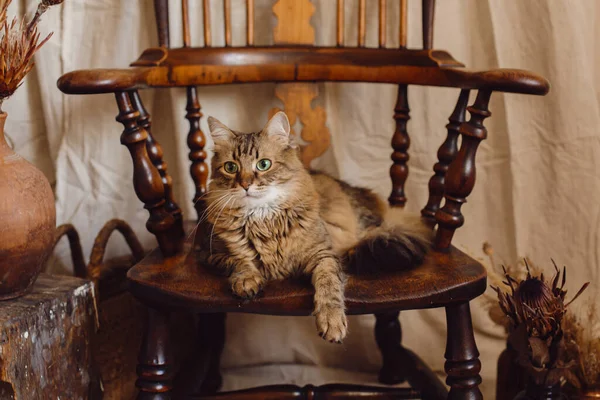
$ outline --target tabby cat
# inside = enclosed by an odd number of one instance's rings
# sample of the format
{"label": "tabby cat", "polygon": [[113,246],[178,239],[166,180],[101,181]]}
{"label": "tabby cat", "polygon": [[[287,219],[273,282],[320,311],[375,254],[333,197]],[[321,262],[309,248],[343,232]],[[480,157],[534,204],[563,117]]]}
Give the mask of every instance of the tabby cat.
{"label": "tabby cat", "polygon": [[297,148],[290,134],[290,126],[287,116],[279,111],[259,133],[243,133],[231,130],[215,118],[209,117],[208,121],[214,144],[211,179],[206,197],[206,234],[202,252],[204,261],[228,276],[234,294],[249,300],[258,294],[267,281],[302,275],[310,276],[315,289],[314,302],[314,313],[319,334],[329,342],[341,342],[347,332],[344,298],[345,270],[365,274],[376,270],[407,268],[421,262],[431,240],[430,231],[418,218],[405,215],[399,210],[389,209],[386,203],[369,190],[355,187],[324,174],[306,170],[300,160]]}

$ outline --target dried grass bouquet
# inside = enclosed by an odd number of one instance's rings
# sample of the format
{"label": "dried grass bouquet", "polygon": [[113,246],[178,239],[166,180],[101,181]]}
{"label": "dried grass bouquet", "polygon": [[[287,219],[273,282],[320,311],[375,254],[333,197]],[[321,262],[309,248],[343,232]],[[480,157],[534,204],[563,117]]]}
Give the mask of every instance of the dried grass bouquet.
{"label": "dried grass bouquet", "polygon": [[38,31],[37,26],[43,13],[51,6],[62,3],[64,0],[42,0],[38,5],[37,10],[33,18],[28,23],[26,17],[20,20],[14,17],[9,23],[7,13],[7,9],[13,0],[0,0],[0,112],[2,112],[2,104],[5,99],[9,97],[19,88],[24,78],[34,66],[33,56],[49,39],[53,33],[48,34],[40,43],[40,35]]}

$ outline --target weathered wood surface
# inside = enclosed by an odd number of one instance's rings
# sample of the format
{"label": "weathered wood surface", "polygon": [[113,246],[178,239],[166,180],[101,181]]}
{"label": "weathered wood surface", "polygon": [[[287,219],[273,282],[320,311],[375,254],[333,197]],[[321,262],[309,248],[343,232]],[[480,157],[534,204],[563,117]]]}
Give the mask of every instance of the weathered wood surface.
{"label": "weathered wood surface", "polygon": [[0,399],[26,400],[39,399],[84,399],[93,398],[99,388],[99,381],[93,368],[90,344],[97,324],[97,317],[94,302],[93,284],[89,281],[72,277],[41,274],[35,284],[30,294],[10,301],[0,302]]}

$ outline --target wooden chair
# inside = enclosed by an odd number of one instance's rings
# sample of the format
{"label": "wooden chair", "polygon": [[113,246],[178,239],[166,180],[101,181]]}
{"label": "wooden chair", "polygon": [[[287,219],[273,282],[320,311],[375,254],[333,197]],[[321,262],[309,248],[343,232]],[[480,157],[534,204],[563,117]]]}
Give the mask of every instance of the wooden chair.
{"label": "wooden chair", "polygon": [[[467,70],[447,52],[432,49],[435,0],[423,0],[423,49],[406,49],[406,0],[401,0],[400,48],[386,48],[386,0],[379,0],[379,48],[365,48],[366,0],[359,0],[358,47],[344,47],[344,0],[337,0],[337,45],[333,47],[314,47],[314,31],[309,21],[315,7],[307,0],[279,0],[272,8],[279,21],[274,30],[274,47],[254,46],[254,1],[247,0],[247,46],[232,47],[230,0],[224,0],[225,47],[212,47],[209,2],[203,0],[204,47],[191,47],[188,0],[182,0],[183,48],[171,48],[167,0],[154,0],[160,47],[147,49],[129,68],[81,70],[65,74],[57,84],[67,94],[115,93],[119,112],[117,119],[124,127],[120,142],[129,149],[134,164],[134,190],[150,213],[146,228],[156,236],[159,247],[128,272],[131,293],[149,307],[146,332],[139,355],[138,376],[139,399],[171,399],[175,374],[169,351],[169,311],[185,309],[202,314],[204,323],[199,329],[199,339],[204,345],[204,363],[199,368],[200,392],[206,397],[281,399],[288,398],[417,398],[480,399],[480,367],[468,303],[486,290],[486,269],[450,244],[455,231],[465,220],[460,210],[475,183],[475,156],[479,143],[488,135],[482,121],[491,115],[487,107],[493,92],[546,95],[550,84],[543,78],[527,71],[502,69],[478,72]],[[172,184],[160,146],[152,136],[150,118],[137,91],[160,87],[186,87],[190,170],[197,191],[193,199],[198,216],[202,213],[208,173],[204,135],[200,128],[201,111],[197,86],[243,83],[278,82],[276,94],[282,101],[293,125],[298,118],[305,124],[301,135],[307,143],[302,154],[306,166],[330,145],[323,110],[309,105],[318,92],[314,81],[390,83],[399,85],[394,114],[396,129],[392,137],[392,165],[390,171],[393,187],[389,202],[402,208],[406,201],[404,186],[408,173],[408,84],[459,88],[458,100],[447,125],[447,137],[438,149],[438,159],[429,183],[429,199],[422,211],[423,218],[436,228],[435,246],[420,267],[381,278],[350,277],[346,290],[346,305],[349,314],[376,314],[375,336],[384,359],[379,381],[390,385],[408,379],[414,389],[384,389],[339,385],[297,387],[283,385],[215,395],[220,384],[219,359],[224,339],[224,312],[243,312],[276,315],[309,315],[312,311],[313,288],[301,281],[270,282],[259,299],[247,302],[234,298],[225,279],[212,275],[196,262],[195,254],[183,237],[196,224],[186,221],[172,195]],[[417,356],[401,346],[400,310],[445,307],[447,318],[446,370],[449,392]],[[477,90],[476,101],[467,108],[470,90]]]}

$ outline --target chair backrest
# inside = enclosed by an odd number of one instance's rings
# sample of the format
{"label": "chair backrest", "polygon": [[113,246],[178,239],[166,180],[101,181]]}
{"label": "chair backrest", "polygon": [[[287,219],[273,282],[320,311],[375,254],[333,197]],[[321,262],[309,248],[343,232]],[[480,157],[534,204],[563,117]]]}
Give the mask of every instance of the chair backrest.
{"label": "chair backrest", "polygon": [[[274,12],[285,24],[280,23],[280,27],[285,26],[287,30],[294,31],[294,35],[288,36],[289,43],[298,44],[313,44],[314,41],[307,41],[307,36],[301,31],[294,29],[294,21],[307,21],[315,10],[310,0],[279,0],[273,7]],[[358,0],[358,47],[364,47],[366,43],[366,6],[378,5],[378,41],[379,47],[386,47],[387,0]],[[154,0],[159,46],[170,47],[169,0]],[[423,50],[432,49],[435,0],[422,0]],[[190,24],[194,17],[190,15],[189,0],[176,0],[181,3],[182,25],[181,33],[184,47],[192,47],[192,42]],[[254,0],[245,0],[246,22],[246,46],[254,46],[255,7]],[[202,0],[202,19],[204,35],[204,46],[212,48],[211,11],[210,0]],[[336,23],[336,44],[339,48],[344,46],[345,0],[337,0]],[[231,47],[232,41],[231,0],[221,0],[223,6],[225,47]],[[407,0],[394,0],[400,2],[399,44],[400,48],[406,47],[407,39]]]}
{"label": "chair backrest", "polygon": [[[440,205],[446,189],[446,174],[451,163],[460,154],[457,146],[460,127],[465,121],[469,89],[462,89],[456,107],[449,120],[447,137],[437,153],[439,159],[429,184],[429,199],[421,215],[433,225],[437,222],[440,227],[436,241],[438,249],[449,247],[454,230],[463,223],[460,207],[471,190],[474,183],[474,167],[457,166],[455,173],[455,189],[446,203],[445,212],[440,214]],[[314,82],[278,83],[275,94],[282,102],[293,127],[298,117],[304,125],[300,134],[306,144],[302,150],[302,158],[305,165],[309,166],[311,161],[325,152],[330,143],[325,112],[321,107],[312,107],[311,103],[318,95],[318,87]],[[391,140],[392,149],[390,175],[393,188],[388,199],[390,205],[403,207],[406,202],[404,187],[408,174],[408,150],[410,141],[407,130],[407,123],[409,119],[408,84],[399,84],[397,99],[393,116],[397,126]],[[278,22],[273,31],[273,41],[276,45],[314,45],[314,29],[309,22],[316,8],[309,0],[278,0],[272,8]],[[206,153],[203,148],[206,141],[199,124],[201,115],[196,86],[187,86],[187,118],[190,124],[188,143],[190,148],[191,174],[196,186],[195,205],[199,217],[204,211],[202,198],[206,191],[207,172]],[[485,137],[485,129],[480,122],[489,114],[487,107],[490,91],[483,91],[478,98],[481,110],[472,110],[476,118],[471,140],[465,140],[462,151],[462,164],[468,164],[474,160],[474,153],[479,141]],[[156,157],[156,144],[151,137],[150,128],[146,123],[146,129],[149,133],[149,152],[153,162],[161,174],[165,189],[165,209],[180,219],[180,212],[171,195],[171,184],[161,157]],[[170,50],[169,0],[154,0],[159,46]],[[435,0],[422,0],[423,49],[427,57],[431,57]],[[379,29],[378,44],[380,51],[389,51],[386,47],[387,0],[372,0],[368,3],[378,3]],[[337,0],[336,17],[336,48],[344,48],[345,0]],[[407,0],[400,0],[399,38],[398,52],[406,52],[407,34]],[[204,43],[203,51],[213,46],[209,0],[202,0]],[[188,0],[181,0],[183,48],[188,48],[192,46]],[[246,0],[246,48],[254,47],[254,0]],[[365,47],[366,19],[367,0],[358,0],[358,47]],[[225,49],[232,46],[231,1],[223,0]],[[146,113],[137,95],[133,96],[134,108],[140,110],[143,122]],[[463,67],[450,57],[449,67]],[[139,61],[131,65],[145,65],[144,56]],[[272,109],[272,115],[279,109]],[[462,133],[468,134],[465,128]]]}
{"label": "chair backrest", "polygon": [[[458,100],[447,125],[447,136],[438,151],[438,160],[429,183],[429,200],[420,213],[432,226],[437,224],[435,247],[447,250],[456,229],[465,223],[460,209],[475,185],[475,156],[479,143],[488,135],[482,121],[491,115],[488,106],[492,91],[545,95],[550,87],[546,79],[527,71],[503,69],[479,72],[467,71],[446,52],[432,50],[434,0],[422,0],[423,20],[423,50],[406,49],[406,0],[400,0],[399,48],[386,48],[387,1],[358,0],[358,47],[344,47],[344,0],[337,0],[336,47],[314,47],[314,29],[309,21],[316,9],[310,0],[278,0],[272,8],[278,22],[273,31],[273,47],[254,46],[254,0],[246,0],[246,47],[232,47],[231,1],[223,0],[225,48],[211,47],[210,2],[202,0],[205,47],[192,47],[189,2],[181,0],[183,48],[170,48],[169,0],[154,0],[160,47],[147,50],[127,69],[73,71],[60,78],[58,85],[63,92],[72,94],[115,93],[120,113],[117,119],[125,128],[120,140],[130,151],[134,165],[134,185],[136,193],[150,213],[147,228],[155,234],[164,255],[173,254],[180,246],[183,229],[181,211],[173,199],[171,178],[168,174],[160,146],[152,136],[150,117],[144,108],[137,90],[155,87],[187,87],[187,117],[190,127],[188,138],[190,170],[196,189],[194,200],[199,217],[204,211],[203,201],[208,175],[207,154],[204,149],[206,138],[200,128],[201,110],[196,86],[238,83],[278,82],[275,94],[282,102],[292,124],[298,119],[303,123],[302,131],[298,133],[308,144],[303,148],[302,159],[306,166],[327,149],[330,141],[324,108],[311,106],[318,93],[315,81],[398,83],[398,94],[393,116],[397,125],[391,139],[392,153],[390,205],[403,207],[406,202],[404,187],[408,174],[408,150],[410,143],[407,128],[409,118],[408,85],[444,86],[460,89]],[[379,6],[379,35],[377,48],[365,48],[366,4]],[[477,90],[476,101],[467,108],[470,90]],[[465,119],[466,110],[470,111],[470,120]],[[458,136],[463,139],[458,149]]]}
{"label": "chair backrest", "polygon": [[[330,135],[326,123],[326,113],[322,107],[310,105],[319,96],[317,84],[308,83],[286,83],[277,85],[275,94],[281,101],[292,125],[299,119],[302,123],[302,131],[298,133],[303,138],[302,159],[307,168],[313,160],[323,154],[330,146]],[[314,29],[309,21],[316,10],[311,0],[278,0],[273,6],[273,12],[278,19],[273,31],[273,42],[277,45],[314,45],[315,40]],[[407,94],[407,85],[399,85],[397,102],[393,116],[396,122],[396,128],[392,141],[393,153],[392,157],[393,165],[390,172],[393,189],[388,201],[395,206],[404,206],[406,199],[404,192],[404,184],[408,175],[407,167],[409,140],[406,127],[409,119],[409,110]],[[192,169],[206,171],[203,157],[196,156],[205,154],[197,143],[206,143],[199,126],[199,120],[201,116],[196,87],[190,86],[187,91],[188,102],[186,118],[190,121],[190,146],[195,147],[191,149]],[[387,39],[387,11],[388,5],[386,0],[359,0],[357,4],[358,8],[358,47],[366,47],[366,6],[378,6],[378,46],[386,49]],[[154,0],[159,46],[169,48],[171,43],[170,39],[172,32],[169,23],[169,0]],[[423,30],[423,49],[428,50],[432,48],[434,10],[435,0],[422,0]],[[188,0],[177,0],[181,5],[182,24],[181,33],[183,47],[192,47],[192,42],[190,24],[191,18]],[[212,47],[211,6],[210,0],[202,0],[202,19],[204,38],[204,47]],[[336,11],[336,47],[344,47],[345,0],[337,0]],[[246,47],[251,47],[255,45],[254,30],[254,0],[245,0],[246,22]],[[231,0],[222,0],[223,10],[224,47],[232,47]],[[400,14],[398,37],[399,49],[405,49],[407,40],[407,0],[399,0]],[[202,212],[203,205],[200,200],[206,189],[206,173],[193,177],[198,189],[195,199],[198,215]],[[280,109],[275,108],[270,112],[271,116]]]}

